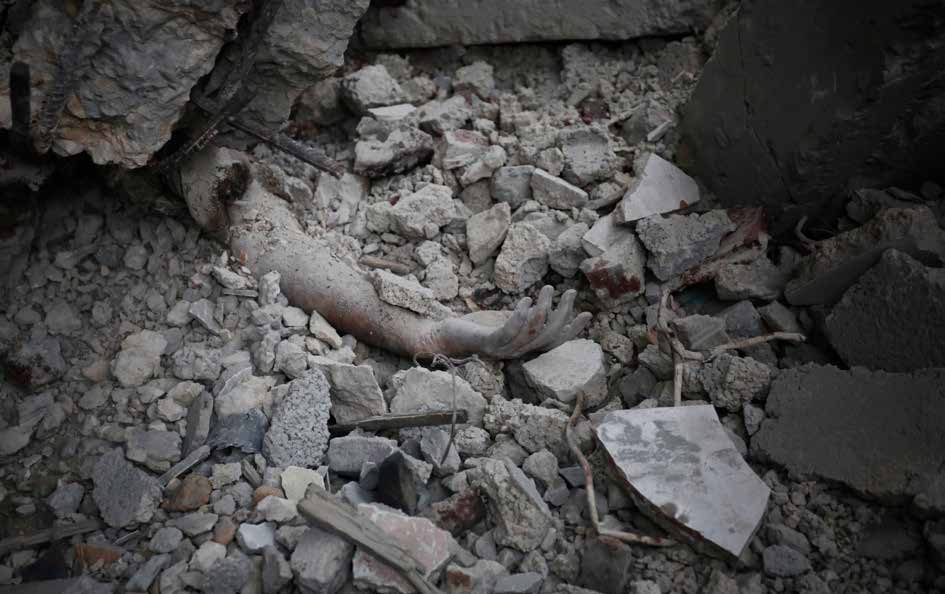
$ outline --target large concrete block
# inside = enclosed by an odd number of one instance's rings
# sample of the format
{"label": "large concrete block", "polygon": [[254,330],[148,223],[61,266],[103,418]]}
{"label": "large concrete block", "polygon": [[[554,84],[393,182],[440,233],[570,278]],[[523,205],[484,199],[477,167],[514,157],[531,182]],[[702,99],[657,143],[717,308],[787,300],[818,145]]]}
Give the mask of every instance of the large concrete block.
{"label": "large concrete block", "polygon": [[760,459],[780,464],[792,472],[842,483],[860,493],[893,501],[910,498],[930,488],[945,463],[945,435],[940,428],[945,415],[945,368],[923,370],[911,374],[870,371],[860,367],[845,371],[832,366],[806,365],[782,371],[773,383],[766,404],[766,419],[751,441],[752,453]]}
{"label": "large concrete block", "polygon": [[931,41],[941,37],[945,4],[915,0],[896,2],[861,2],[857,0],[805,0],[791,3],[777,0],[747,0],[729,21],[683,113],[681,145],[676,157],[681,166],[716,192],[724,204],[807,205],[811,210],[843,195],[849,180],[860,174],[877,186],[941,178],[941,156],[945,150],[945,112],[939,107],[945,88],[945,79],[935,76],[945,68],[945,46]]}
{"label": "large concrete block", "polygon": [[945,269],[929,268],[904,253],[894,250],[887,250],[878,262],[848,290],[826,319],[827,336],[831,344],[848,365],[895,371],[909,371],[931,367],[945,367]]}
{"label": "large concrete block", "polygon": [[693,30],[705,30],[720,3],[714,0],[408,0],[396,3],[375,3],[361,21],[361,37],[367,45],[374,48],[423,47],[588,39],[623,40],[646,36],[688,33]]}

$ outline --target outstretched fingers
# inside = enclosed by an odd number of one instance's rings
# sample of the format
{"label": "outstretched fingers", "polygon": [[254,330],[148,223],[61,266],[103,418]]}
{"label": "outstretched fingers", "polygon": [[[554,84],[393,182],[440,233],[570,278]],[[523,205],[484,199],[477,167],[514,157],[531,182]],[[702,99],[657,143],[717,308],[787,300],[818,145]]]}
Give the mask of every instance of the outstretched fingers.
{"label": "outstretched fingers", "polygon": [[505,359],[515,358],[536,350],[548,350],[576,337],[586,328],[592,316],[587,312],[575,316],[574,307],[577,292],[569,289],[562,296],[557,308],[553,308],[554,289],[550,286],[544,286],[540,292],[534,306],[529,298],[522,299],[507,322],[488,336],[484,352],[494,357]]}
{"label": "outstretched fingers", "polygon": [[544,286],[540,292],[536,304],[529,310],[527,320],[516,336],[504,345],[500,346],[498,356],[504,358],[512,357],[523,347],[533,341],[542,331],[553,301],[554,291],[551,286]]}
{"label": "outstretched fingers", "polygon": [[512,356],[519,356],[535,350],[542,350],[557,339],[571,320],[573,316],[573,306],[577,292],[572,289],[564,293],[557,308],[547,317],[547,321],[541,332],[530,341],[518,347]]}
{"label": "outstretched fingers", "polygon": [[513,313],[507,321],[499,328],[492,333],[486,340],[484,352],[489,353],[493,353],[497,352],[517,336],[518,336],[527,321],[532,299],[525,297],[519,301]]}
{"label": "outstretched fingers", "polygon": [[566,325],[556,340],[547,345],[546,348],[550,350],[575,338],[582,333],[592,319],[592,314],[588,312],[583,312],[576,317],[573,321]]}

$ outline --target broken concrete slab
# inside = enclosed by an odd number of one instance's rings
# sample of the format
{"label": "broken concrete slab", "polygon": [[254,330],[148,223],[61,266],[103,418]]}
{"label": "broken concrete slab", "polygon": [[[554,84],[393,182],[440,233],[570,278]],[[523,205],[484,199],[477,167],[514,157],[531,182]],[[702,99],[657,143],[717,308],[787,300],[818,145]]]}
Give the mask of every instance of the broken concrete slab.
{"label": "broken concrete slab", "polygon": [[490,259],[503,243],[511,223],[511,209],[508,203],[500,202],[489,209],[474,215],[467,219],[466,225],[467,243],[470,259],[474,264],[479,265]]}
{"label": "broken concrete slab", "polygon": [[491,192],[494,199],[499,202],[507,202],[513,210],[532,199],[531,180],[535,167],[531,165],[520,165],[518,166],[508,166],[499,168],[493,175],[491,181]]}
{"label": "broken concrete slab", "polygon": [[624,410],[607,412],[596,426],[595,432],[621,482],[637,503],[653,520],[680,539],[699,549],[734,561],[739,558],[760,524],[765,512],[770,491],[738,454],[712,406],[693,406]]}
{"label": "broken concrete slab", "polygon": [[549,266],[557,273],[566,278],[573,278],[578,271],[581,263],[586,259],[587,254],[582,244],[582,238],[588,231],[588,226],[584,223],[578,223],[571,226],[561,233],[553,242],[549,254]]}
{"label": "broken concrete slab", "polygon": [[615,213],[611,213],[598,219],[582,237],[582,245],[589,256],[594,257],[601,255],[611,246],[634,233],[630,228],[617,224]]}
{"label": "broken concrete slab", "polygon": [[[944,114],[935,107],[945,86],[945,81],[936,81],[931,89],[926,86],[942,68],[941,56],[932,41],[939,33],[912,25],[927,20],[926,4],[919,2],[866,4],[852,0],[789,4],[775,0],[751,0],[741,3],[737,17],[728,20],[684,110],[677,155],[685,159],[686,169],[713,190],[724,204],[767,205],[772,213],[785,213],[781,220],[775,220],[775,233],[790,232],[800,213],[815,215],[831,209],[830,202],[848,192],[850,179],[875,179],[876,164],[883,163],[883,180],[933,179],[941,169]],[[887,48],[902,44],[915,50],[902,58],[898,77],[884,76],[890,58]],[[913,120],[915,127],[909,134],[900,134],[902,122]],[[737,85],[735,81],[761,81],[765,84]],[[899,134],[899,141],[887,141]]]}
{"label": "broken concrete slab", "polygon": [[351,476],[359,476],[364,465],[368,463],[378,465],[397,449],[397,441],[381,437],[376,437],[356,432],[347,436],[334,438],[330,442],[327,454],[329,468],[336,473]]}
{"label": "broken concrete slab", "polygon": [[[419,367],[414,367],[395,374],[390,380],[389,385],[394,390],[394,395],[390,402],[390,411],[396,413],[443,411],[452,410],[454,399],[453,389],[454,377],[446,371],[432,371]],[[455,401],[456,407],[467,411],[469,424],[480,426],[488,403],[486,399],[461,377],[455,377]]]}
{"label": "broken concrete slab", "polygon": [[[411,558],[416,561],[419,572],[428,579],[438,574],[452,558],[451,545],[452,538],[449,533],[435,526],[429,519],[409,516],[377,504],[362,504],[357,507],[358,513],[366,517],[391,538],[392,542],[409,552]],[[354,585],[361,589],[384,593],[410,594],[416,590],[398,571],[363,549],[357,548],[352,563],[352,576]]]}
{"label": "broken concrete slab", "polygon": [[613,212],[617,223],[628,223],[659,214],[667,213],[693,205],[700,200],[700,191],[695,181],[670,162],[652,152],[642,158],[642,169],[627,189],[623,198]]}
{"label": "broken concrete slab", "polygon": [[359,140],[355,146],[355,155],[354,172],[370,178],[380,178],[406,171],[430,160],[434,151],[434,143],[430,135],[406,123],[396,126],[385,138],[370,138]]}
{"label": "broken concrete slab", "polygon": [[703,388],[708,394],[713,404],[730,412],[739,412],[743,405],[754,400],[763,400],[767,394],[773,373],[768,366],[750,357],[736,357],[724,352],[697,371],[697,376]]}
{"label": "broken concrete slab", "polygon": [[889,209],[881,212],[863,226],[817,243],[816,250],[802,261],[795,273],[795,277],[785,286],[785,297],[791,305],[833,304],[840,299],[845,291],[865,272],[875,264],[887,249],[895,249],[904,252],[926,264],[938,264],[945,260],[945,231],[939,225],[933,212],[924,206],[906,209]]}
{"label": "broken concrete slab", "polygon": [[[549,450],[560,460],[567,460],[571,453],[564,436],[564,432],[569,416],[560,410],[525,404],[518,400],[509,401],[497,394],[492,400],[483,420],[484,427],[492,434],[503,432],[512,434],[515,439],[527,452],[532,453],[545,449]],[[590,442],[591,437],[587,432],[587,425],[578,424],[577,437],[579,443]]]}
{"label": "broken concrete slab", "polygon": [[[59,2],[47,1],[35,6],[15,47],[15,59],[30,64],[34,115],[39,113],[41,98],[50,94],[57,68],[71,38],[84,45],[75,58],[82,67],[68,73],[73,82],[69,95],[82,105],[82,109],[65,109],[50,140],[52,152],[64,156],[87,151],[96,165],[115,164],[125,168],[142,167],[170,138],[175,125],[183,114],[192,89],[204,75],[209,75],[225,42],[224,31],[235,29],[244,9],[232,3],[219,4],[214,12],[195,5],[171,12],[159,5],[138,5],[125,2],[103,9],[81,11],[83,23],[77,23],[78,15]],[[10,109],[5,109],[0,119],[0,127],[10,128]],[[75,26],[81,35],[47,35],[48,31],[70,31]],[[9,104],[9,88],[5,83],[1,92],[5,106]],[[117,112],[129,117],[115,118]]]}
{"label": "broken concrete slab", "polygon": [[579,394],[584,394],[586,406],[593,407],[601,403],[607,396],[606,368],[601,347],[595,342],[584,338],[567,342],[522,365],[526,380],[539,395],[539,400],[551,398],[567,404],[573,402]]}
{"label": "broken concrete slab", "polygon": [[279,466],[289,466],[316,467],[320,464],[329,440],[328,423],[331,405],[329,383],[324,373],[316,369],[309,369],[304,376],[291,382],[284,397],[274,408],[271,424],[264,438],[263,451],[270,462]]}
{"label": "broken concrete slab", "polygon": [[308,590],[333,594],[338,591],[349,578],[351,571],[351,561],[355,549],[354,545],[344,538],[315,527],[309,527],[298,542],[290,558],[291,569],[299,586]]}
{"label": "broken concrete slab", "polygon": [[110,526],[120,528],[133,523],[150,521],[162,499],[162,489],[156,478],[129,463],[120,449],[114,449],[101,457],[95,465],[92,477],[94,486],[92,496],[105,521]]}
{"label": "broken concrete slab", "polygon": [[548,270],[548,253],[552,243],[543,233],[530,223],[521,222],[512,224],[509,228],[504,242],[495,263],[494,274],[496,286],[509,293],[519,293],[538,282],[544,277]]}
{"label": "broken concrete slab", "polygon": [[326,357],[310,356],[308,360],[310,368],[321,370],[327,376],[331,389],[331,414],[336,423],[347,423],[386,413],[387,407],[372,368],[366,364],[357,366],[337,362]]}
{"label": "broken concrete slab", "polygon": [[480,60],[466,66],[461,67],[456,71],[454,80],[452,82],[454,93],[460,93],[468,91],[474,92],[482,99],[487,100],[490,98],[495,89],[494,70],[493,66],[487,62]]}
{"label": "broken concrete slab", "polygon": [[456,214],[453,202],[452,191],[449,187],[435,184],[428,184],[419,190],[400,199],[390,212],[391,223],[394,230],[407,237],[417,239],[432,239],[438,235],[441,227],[452,221]]}
{"label": "broken concrete slab", "polygon": [[598,298],[608,307],[630,301],[645,291],[644,278],[644,269],[646,254],[639,240],[631,233],[610,246],[605,252],[596,257],[587,259],[581,263],[580,268]]}
{"label": "broken concrete slab", "polygon": [[122,347],[112,365],[112,372],[121,385],[127,387],[139,386],[143,384],[155,374],[160,365],[161,358],[167,345],[166,339],[159,333],[149,330],[143,330],[125,338],[122,342]]}
{"label": "broken concrete slab", "polygon": [[847,365],[902,372],[932,367],[945,367],[945,269],[928,268],[903,252],[887,250],[877,264],[864,273],[856,283],[848,289],[826,318],[826,334],[830,343]]}
{"label": "broken concrete slab", "polygon": [[378,269],[371,272],[368,277],[380,299],[386,303],[407,309],[430,318],[439,320],[448,317],[452,311],[437,301],[432,289],[424,287],[411,278],[402,277],[385,270]]}
{"label": "broken concrete slab", "polygon": [[483,156],[490,145],[488,138],[476,131],[463,129],[446,131],[438,144],[438,157],[442,162],[442,168],[446,170],[453,170],[471,165]]}
{"label": "broken concrete slab", "polygon": [[772,384],[766,403],[766,419],[751,441],[751,452],[758,458],[784,466],[791,472],[839,482],[862,494],[893,501],[914,497],[936,478],[945,463],[945,435],[941,430],[940,419],[945,418],[945,401],[942,397],[942,387],[945,383],[945,369],[929,369],[908,373],[892,373],[855,368],[846,372],[835,367],[810,364],[782,371]]}
{"label": "broken concrete slab", "polygon": [[661,216],[657,215],[640,220],[636,227],[636,234],[650,253],[647,265],[660,280],[666,281],[706,261],[718,251],[722,237],[736,227],[725,211],[715,210],[702,214]]}
{"label": "broken concrete slab", "polygon": [[707,351],[731,341],[727,333],[725,320],[717,317],[702,315],[692,315],[672,320],[671,324],[676,332],[679,339],[686,348],[695,351]]}
{"label": "broken concrete slab", "polygon": [[773,263],[767,257],[763,256],[750,262],[744,263],[728,263],[721,266],[715,278],[715,287],[719,299],[727,301],[736,301],[744,299],[756,299],[768,301],[777,299],[780,295],[788,281],[788,274]]}
{"label": "broken concrete slab", "polygon": [[378,64],[367,66],[343,78],[341,84],[341,97],[355,113],[364,114],[371,108],[382,107],[402,103],[406,100],[406,96],[397,81],[391,76],[383,65]]}
{"label": "broken concrete slab", "polygon": [[532,194],[535,200],[551,208],[567,210],[584,206],[588,200],[588,194],[584,190],[564,180],[549,173],[543,169],[535,169],[530,180]]}
{"label": "broken concrete slab", "polygon": [[466,98],[461,95],[455,95],[447,100],[433,100],[423,105],[418,109],[417,114],[420,128],[425,132],[437,136],[443,136],[447,131],[461,129],[472,119],[474,114]]}
{"label": "broken concrete slab", "polygon": [[612,177],[618,164],[618,159],[614,151],[606,129],[583,125],[566,128],[558,132],[557,143],[564,157],[564,168],[561,177],[578,186],[586,186],[591,183],[606,180]]}
{"label": "broken concrete slab", "polygon": [[[11,350],[6,362],[7,374],[8,379],[28,389],[35,389],[48,384],[62,377],[68,367],[62,355],[60,338],[48,335],[43,337],[32,337],[28,340],[24,341]],[[132,366],[130,357],[122,374],[126,381],[138,382],[145,373],[137,370],[137,366]],[[135,362],[142,362],[143,358],[135,357]],[[143,368],[150,368],[145,364]]]}
{"label": "broken concrete slab", "polygon": [[493,534],[497,544],[514,548],[522,552],[529,552],[540,546],[552,525],[552,519],[550,511],[538,492],[533,480],[529,478],[517,467],[507,460],[499,460],[484,458],[479,460],[478,466],[468,471],[469,484],[479,489],[487,495],[491,512],[496,522],[496,527]]}
{"label": "broken concrete slab", "polygon": [[511,3],[500,0],[485,0],[473,6],[459,0],[421,0],[402,4],[373,6],[360,22],[362,38],[368,46],[379,49],[448,46],[593,39],[610,40],[623,40],[702,30],[708,25],[715,13],[714,5],[704,0],[681,0],[668,4],[652,0],[641,0],[614,2],[599,0],[574,4],[566,1],[525,0]]}

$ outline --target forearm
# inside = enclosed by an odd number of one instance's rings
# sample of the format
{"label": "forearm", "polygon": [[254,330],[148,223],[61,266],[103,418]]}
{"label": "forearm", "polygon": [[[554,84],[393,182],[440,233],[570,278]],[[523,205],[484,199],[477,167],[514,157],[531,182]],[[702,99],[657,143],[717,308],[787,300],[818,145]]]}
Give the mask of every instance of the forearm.
{"label": "forearm", "polygon": [[259,277],[275,269],[281,276],[281,289],[292,304],[308,312],[317,311],[335,328],[369,344],[406,355],[422,352],[441,352],[436,322],[399,307],[390,305],[380,300],[370,282],[359,272],[332,254],[327,246],[304,232],[284,201],[272,195],[253,182],[241,200],[230,205],[229,210],[231,225],[230,245],[234,254]]}

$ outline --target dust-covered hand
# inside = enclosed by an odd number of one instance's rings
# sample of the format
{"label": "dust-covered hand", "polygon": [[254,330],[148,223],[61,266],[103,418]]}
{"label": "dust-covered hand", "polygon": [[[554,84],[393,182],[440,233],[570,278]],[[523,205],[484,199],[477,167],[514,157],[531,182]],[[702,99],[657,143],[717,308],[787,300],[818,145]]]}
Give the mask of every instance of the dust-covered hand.
{"label": "dust-covered hand", "polygon": [[[554,289],[544,285],[535,304],[527,297],[520,300],[510,316],[505,312],[479,312],[461,317],[445,320],[436,328],[434,341],[438,351],[455,356],[476,354],[495,359],[513,359],[535,351],[549,350],[574,338],[584,330],[591,318],[591,314],[587,312],[576,314],[573,309],[576,292],[570,289],[564,293],[556,309],[552,308]],[[500,317],[508,317],[503,322]]]}

